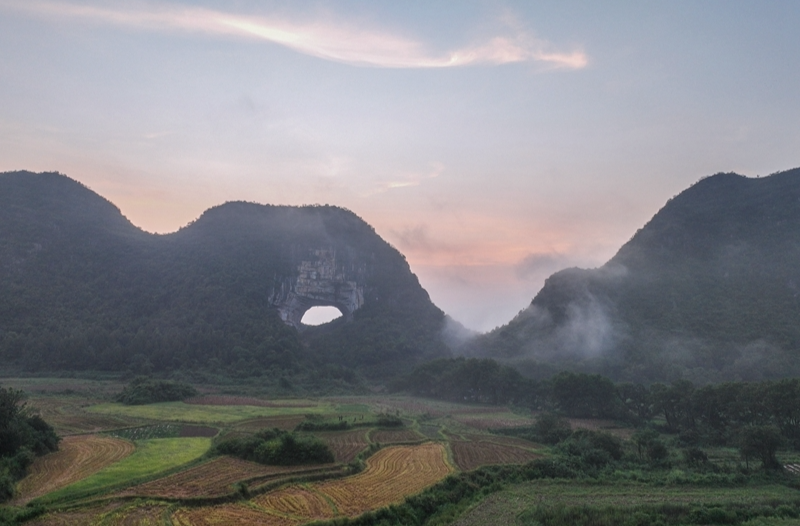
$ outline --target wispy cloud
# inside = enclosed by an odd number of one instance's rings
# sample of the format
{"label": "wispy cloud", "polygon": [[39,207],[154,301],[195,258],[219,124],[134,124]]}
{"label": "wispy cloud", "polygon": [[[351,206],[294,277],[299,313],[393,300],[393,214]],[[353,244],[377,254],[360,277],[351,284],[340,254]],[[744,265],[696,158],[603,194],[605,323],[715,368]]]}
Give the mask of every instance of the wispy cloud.
{"label": "wispy cloud", "polygon": [[539,62],[551,68],[578,69],[587,65],[587,57],[582,50],[554,51],[549,43],[531,36],[516,28],[511,36],[497,36],[484,41],[439,54],[431,52],[423,42],[374,28],[357,27],[338,21],[293,22],[273,17],[241,15],[203,8],[139,4],[139,8],[128,5],[112,6],[96,6],[83,4],[26,0],[0,0],[0,8],[10,8],[47,16],[84,19],[99,23],[120,25],[144,30],[165,31],[177,30],[209,34],[258,39],[288,47],[298,52],[324,59],[355,65],[389,68],[435,68],[477,65],[497,65],[522,62]]}
{"label": "wispy cloud", "polygon": [[402,173],[388,181],[380,181],[370,190],[362,194],[362,198],[394,189],[419,186],[423,181],[436,178],[443,173],[445,166],[439,162],[433,162],[431,166],[430,170],[425,172],[408,172]]}

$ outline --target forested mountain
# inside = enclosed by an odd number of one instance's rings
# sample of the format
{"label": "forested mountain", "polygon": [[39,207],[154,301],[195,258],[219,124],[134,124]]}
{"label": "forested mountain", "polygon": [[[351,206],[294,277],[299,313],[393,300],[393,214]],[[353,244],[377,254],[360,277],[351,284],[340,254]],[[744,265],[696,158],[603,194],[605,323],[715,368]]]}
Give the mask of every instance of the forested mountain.
{"label": "forested mountain", "polygon": [[[130,370],[137,373],[183,369],[210,371],[238,376],[270,374],[274,377],[309,370],[324,370],[349,378],[353,369],[378,377],[393,374],[422,360],[447,354],[439,336],[444,317],[414,276],[403,256],[379,237],[370,226],[350,211],[330,206],[286,207],[233,202],[210,209],[194,222],[170,235],[152,235],[133,226],[114,205],[75,181],[57,173],[0,173],[0,360],[4,366],[18,366],[31,370]],[[299,326],[299,317],[309,305],[328,304],[341,307],[347,318],[318,327]]]}
{"label": "forested mountain", "polygon": [[759,380],[800,374],[800,168],[761,178],[748,178],[732,173],[722,173],[705,178],[672,199],[603,266],[596,269],[566,269],[551,276],[529,306],[508,324],[474,341],[468,352],[510,361],[535,374],[552,366],[597,371],[622,380],[666,380],[683,376],[699,381],[730,379]]}

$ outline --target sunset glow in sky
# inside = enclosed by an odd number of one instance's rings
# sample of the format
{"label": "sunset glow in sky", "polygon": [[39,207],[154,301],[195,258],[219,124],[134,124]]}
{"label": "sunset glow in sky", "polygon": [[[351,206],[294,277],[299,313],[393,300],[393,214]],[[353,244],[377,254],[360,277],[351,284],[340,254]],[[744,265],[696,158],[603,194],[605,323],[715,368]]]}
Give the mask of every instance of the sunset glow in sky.
{"label": "sunset glow in sky", "polygon": [[438,306],[469,327],[483,331],[507,322],[532,299],[550,273],[569,266],[595,267],[603,263],[672,197],[702,177],[725,170],[755,176],[800,166],[800,3],[793,1],[572,2],[568,1],[162,1],[0,0],[0,170],[60,171],[114,202],[133,223],[150,232],[173,232],[212,206],[232,199],[277,204],[334,204],[353,210],[403,253]]}

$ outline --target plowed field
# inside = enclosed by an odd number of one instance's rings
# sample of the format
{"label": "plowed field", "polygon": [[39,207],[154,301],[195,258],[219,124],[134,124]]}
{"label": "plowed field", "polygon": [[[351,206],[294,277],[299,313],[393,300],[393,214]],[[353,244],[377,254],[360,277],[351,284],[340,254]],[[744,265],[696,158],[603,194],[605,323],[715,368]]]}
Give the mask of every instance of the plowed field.
{"label": "plowed field", "polygon": [[64,487],[89,476],[133,453],[135,446],[127,441],[107,436],[91,435],[65,437],[59,444],[59,451],[37,459],[31,467],[28,476],[20,482],[14,504],[23,504],[35,498]]}
{"label": "plowed field", "polygon": [[318,437],[325,441],[333,453],[337,462],[348,463],[352,461],[355,457],[369,445],[367,438],[367,431],[363,429],[358,429],[350,431],[323,433],[315,433]]}
{"label": "plowed field", "polygon": [[374,430],[371,435],[371,441],[383,444],[410,442],[421,440],[422,438],[418,433],[410,429],[399,429],[395,430]]}
{"label": "plowed field", "polygon": [[257,478],[262,482],[267,479],[291,474],[316,470],[325,467],[316,465],[287,467],[283,466],[268,466],[231,457],[220,457],[211,461],[178,473],[124,490],[117,496],[133,496],[179,498],[208,497],[224,495],[232,492],[232,485],[237,482]]}
{"label": "plowed field", "polygon": [[445,450],[443,445],[434,442],[413,446],[398,446],[382,449],[368,459],[366,470],[354,476],[315,484],[314,490],[329,497],[341,514],[348,516],[356,516],[368,511],[401,501],[407,496],[417,493],[447,476],[452,470],[445,460]]}
{"label": "plowed field", "polygon": [[542,456],[523,448],[486,441],[452,441],[451,446],[455,461],[459,468],[465,471],[469,471],[485,465],[506,464],[518,464],[527,462]]}

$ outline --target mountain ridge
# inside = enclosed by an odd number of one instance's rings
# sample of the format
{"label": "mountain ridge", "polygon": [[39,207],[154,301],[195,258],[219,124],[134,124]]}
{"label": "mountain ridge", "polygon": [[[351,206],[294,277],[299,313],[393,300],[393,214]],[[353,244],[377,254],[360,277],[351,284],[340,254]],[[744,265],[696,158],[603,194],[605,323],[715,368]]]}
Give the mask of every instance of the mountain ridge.
{"label": "mountain ridge", "polygon": [[[170,234],[149,234],[130,223],[118,208],[83,185],[57,173],[10,172],[0,175],[0,299],[0,360],[26,368],[132,370],[136,372],[188,370],[226,371],[232,376],[272,372],[276,375],[301,374],[305,370],[348,368],[376,378],[409,367],[423,358],[445,356],[447,351],[438,335],[445,318],[411,271],[404,257],[375,233],[374,229],[349,210],[331,206],[292,207],[232,201],[209,209],[196,220]],[[279,313],[281,302],[331,303],[337,293],[324,287],[355,287],[362,296],[349,321],[298,331]],[[301,265],[305,264],[305,295],[298,293]],[[327,281],[314,276],[328,271]]]}
{"label": "mountain ridge", "polygon": [[761,178],[749,178],[729,172],[705,177],[667,202],[607,263],[596,269],[565,269],[550,276],[529,306],[507,324],[473,341],[467,352],[517,362],[532,372],[546,364],[598,371],[621,380],[655,380],[688,376],[701,380],[760,379],[752,366],[761,365],[767,378],[800,374],[795,359],[800,341],[800,168]]}

